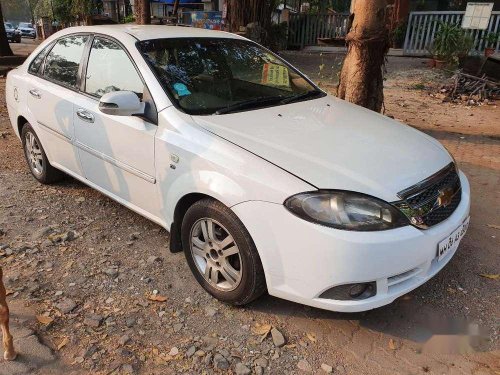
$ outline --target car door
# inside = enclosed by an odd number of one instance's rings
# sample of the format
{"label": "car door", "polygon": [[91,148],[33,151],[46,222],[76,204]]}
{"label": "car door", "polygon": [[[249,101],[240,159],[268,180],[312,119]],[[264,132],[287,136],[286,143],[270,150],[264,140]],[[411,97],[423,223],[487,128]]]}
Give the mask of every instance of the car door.
{"label": "car door", "polygon": [[[29,71],[32,75],[28,81],[27,90],[27,105],[37,123],[34,126],[51,162],[55,167],[81,175],[82,173],[76,151],[73,145],[74,136],[73,111],[73,102],[78,95],[77,87],[83,52],[89,36],[80,34],[62,37],[37,56],[30,66]],[[45,56],[45,63],[41,64]]]}
{"label": "car door", "polygon": [[95,35],[91,45],[80,95],[75,102],[73,117],[75,126],[76,142],[84,174],[87,179],[144,214],[157,218],[159,212],[156,185],[154,158],[154,143],[157,126],[153,120],[145,117],[108,115],[99,111],[99,100],[106,92],[126,90],[135,92],[149,107],[150,112],[154,103],[145,99],[147,88],[131,59],[121,44],[111,38]]}

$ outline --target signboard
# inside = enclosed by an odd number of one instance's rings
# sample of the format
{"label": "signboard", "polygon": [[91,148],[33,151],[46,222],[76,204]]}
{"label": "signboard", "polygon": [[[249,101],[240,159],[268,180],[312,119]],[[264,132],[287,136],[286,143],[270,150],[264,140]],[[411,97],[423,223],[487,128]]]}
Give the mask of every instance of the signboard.
{"label": "signboard", "polygon": [[469,2],[467,5],[466,11],[462,21],[462,28],[467,29],[473,29],[486,30],[488,26],[491,15],[493,8],[494,3],[478,3]]}
{"label": "signboard", "polygon": [[191,22],[191,26],[194,27],[207,29],[214,30],[221,30],[222,20],[222,13],[217,11],[206,11],[208,12],[200,11],[195,11],[190,13]]}

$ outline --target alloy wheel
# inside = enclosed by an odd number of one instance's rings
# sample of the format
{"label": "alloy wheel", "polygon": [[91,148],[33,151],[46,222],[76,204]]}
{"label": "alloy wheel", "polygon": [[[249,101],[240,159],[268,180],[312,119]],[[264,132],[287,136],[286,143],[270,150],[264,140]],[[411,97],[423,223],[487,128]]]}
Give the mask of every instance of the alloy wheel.
{"label": "alloy wheel", "polygon": [[191,229],[190,238],[190,250],[198,270],[207,282],[212,286],[222,291],[231,291],[237,288],[241,281],[242,271],[242,263],[239,249],[233,237],[225,227],[217,221],[210,218],[202,218],[195,222]]}
{"label": "alloy wheel", "polygon": [[25,150],[27,158],[32,169],[35,174],[40,175],[42,174],[44,169],[44,165],[42,153],[41,148],[36,138],[33,133],[29,131],[26,134],[25,140],[25,144],[26,150]]}

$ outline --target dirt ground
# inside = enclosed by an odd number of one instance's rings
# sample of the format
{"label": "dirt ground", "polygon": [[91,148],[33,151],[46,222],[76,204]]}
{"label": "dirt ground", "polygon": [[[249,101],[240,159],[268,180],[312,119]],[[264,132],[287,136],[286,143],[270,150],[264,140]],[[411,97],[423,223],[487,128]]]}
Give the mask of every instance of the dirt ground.
{"label": "dirt ground", "polygon": [[[57,363],[46,366],[42,363],[29,372],[41,374],[66,373],[221,374],[279,374],[326,373],[331,370],[334,374],[500,374],[500,347],[498,338],[500,295],[499,280],[480,275],[499,275],[500,215],[500,111],[496,103],[474,107],[450,103],[429,95],[437,92],[444,76],[424,67],[421,59],[389,58],[385,95],[386,114],[436,137],[450,150],[470,180],[473,196],[470,228],[455,257],[437,276],[421,287],[387,306],[363,313],[349,314],[328,312],[265,296],[245,308],[234,308],[218,302],[206,294],[193,278],[182,254],[168,254],[168,234],[161,228],[73,179],[51,186],[40,185],[30,176],[20,145],[9,124],[4,97],[5,80],[0,78],[0,261],[5,273],[10,302],[13,306],[12,321],[32,329],[44,344],[53,350]],[[335,80],[335,56],[287,53],[286,57],[326,88],[332,88]],[[277,348],[271,335],[264,337],[267,323],[284,334],[286,345]],[[152,301],[149,297],[155,293],[166,298],[165,302]],[[25,309],[39,317],[21,318]],[[325,63],[320,76],[317,69]]]}

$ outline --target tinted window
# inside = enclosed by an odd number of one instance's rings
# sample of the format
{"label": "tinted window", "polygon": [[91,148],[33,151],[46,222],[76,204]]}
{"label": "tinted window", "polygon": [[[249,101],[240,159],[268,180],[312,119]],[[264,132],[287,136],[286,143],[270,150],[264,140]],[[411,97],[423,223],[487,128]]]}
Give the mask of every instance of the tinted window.
{"label": "tinted window", "polygon": [[48,51],[50,46],[47,46],[39,53],[31,63],[29,67],[29,72],[35,74],[39,73],[40,68],[46,55]]}
{"label": "tinted window", "polygon": [[162,86],[167,89],[180,107],[189,114],[211,114],[217,111],[252,101],[256,106],[273,101],[278,105],[284,100],[311,92],[318,92],[312,85],[292,67],[268,51],[254,43],[242,40],[217,38],[171,38],[143,41],[138,44],[141,51],[156,73]]}
{"label": "tinted window", "polygon": [[58,41],[47,57],[44,72],[44,76],[61,84],[72,87],[76,86],[79,66],[82,55],[88,36],[77,35],[63,38]]}
{"label": "tinted window", "polygon": [[143,83],[128,55],[117,43],[108,39],[96,37],[93,42],[91,51],[87,67],[85,91],[90,94],[99,98],[106,93],[116,91],[133,91],[141,97],[144,89]]}

